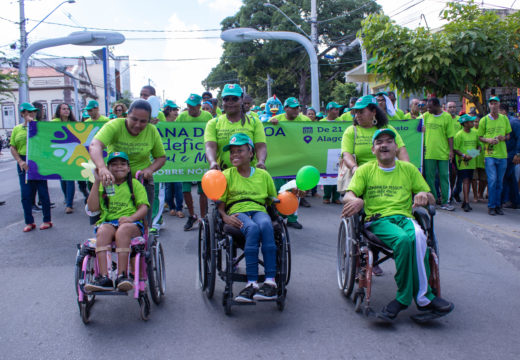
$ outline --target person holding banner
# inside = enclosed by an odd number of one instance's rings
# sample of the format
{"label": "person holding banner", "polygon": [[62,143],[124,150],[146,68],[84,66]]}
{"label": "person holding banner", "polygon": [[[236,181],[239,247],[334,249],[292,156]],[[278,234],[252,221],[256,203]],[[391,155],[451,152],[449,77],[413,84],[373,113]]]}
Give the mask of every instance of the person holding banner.
{"label": "person holding banner", "polygon": [[[342,160],[354,175],[358,167],[377,158],[372,151],[372,138],[378,129],[388,128],[396,133],[395,141],[397,145],[397,158],[402,161],[410,161],[405,145],[400,135],[392,126],[388,124],[388,119],[385,113],[377,104],[375,97],[368,95],[358,99],[352,109],[355,116],[354,124],[346,129],[343,135],[341,147]],[[384,272],[378,265],[373,267],[373,273],[377,276],[381,276]],[[377,260],[378,253],[374,251],[374,258]]]}
{"label": "person holding banner", "polygon": [[21,192],[21,200],[23,208],[26,227],[23,228],[23,232],[29,232],[36,228],[32,212],[33,201],[37,191],[42,204],[43,216],[43,222],[39,230],[50,229],[53,225],[51,221],[51,211],[49,194],[46,180],[27,180],[26,176],[29,166],[26,161],[27,147],[27,130],[29,123],[35,119],[37,108],[33,107],[30,103],[22,103],[20,106],[21,116],[25,122],[14,127],[11,134],[10,143],[11,154],[17,162],[17,167]]}
{"label": "person holding banner", "polygon": [[[149,225],[151,221],[151,207],[153,206],[154,192],[153,173],[159,170],[166,162],[165,151],[158,130],[150,123],[152,110],[151,106],[147,101],[139,99],[134,101],[131,105],[126,119],[115,119],[104,125],[91,142],[89,149],[90,155],[99,172],[100,179],[105,187],[114,183],[115,179],[105,164],[103,156],[103,151],[106,147],[109,153],[118,152],[125,152],[128,156],[133,177],[139,170],[144,178],[144,183],[150,205],[147,218]],[[153,158],[153,162],[149,159]]]}
{"label": "person holding banner", "polygon": [[[324,192],[323,199],[323,204],[332,204],[330,203],[339,204],[343,203],[339,199],[341,194],[337,190],[337,185],[323,185]],[[319,121],[322,122],[330,122],[341,121],[341,118],[337,116],[339,116],[339,110],[342,106],[335,102],[329,102],[326,107],[327,117]]]}
{"label": "person holding banner", "polygon": [[386,113],[388,120],[404,120],[404,114],[401,110],[394,107],[394,105],[389,97],[387,92],[382,91],[375,94],[378,104],[382,111]]}
{"label": "person holding banner", "polygon": [[[170,212],[169,212],[171,216],[177,216],[180,218],[185,218],[184,214],[182,211],[183,207],[183,203],[182,182],[166,182],[166,188],[165,201],[168,205]],[[175,122],[178,116],[180,108],[175,102],[170,100],[166,100],[163,109],[167,122]]]}

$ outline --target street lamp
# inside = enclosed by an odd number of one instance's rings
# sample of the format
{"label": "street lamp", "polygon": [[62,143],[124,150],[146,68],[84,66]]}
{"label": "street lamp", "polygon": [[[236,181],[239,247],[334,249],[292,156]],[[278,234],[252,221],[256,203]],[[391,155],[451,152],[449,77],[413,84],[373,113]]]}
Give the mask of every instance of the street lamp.
{"label": "street lamp", "polygon": [[62,5],[66,3],[68,3],[72,4],[76,2],[75,0],[68,0],[64,1],[57,6],[48,14],[42,19],[30,30],[26,33],[26,37],[28,35],[38,26],[45,20],[55,11]]}
{"label": "street lamp", "polygon": [[319,94],[319,84],[318,61],[315,49],[311,41],[304,36],[293,32],[283,32],[269,31],[263,32],[250,28],[236,28],[228,30],[222,32],[220,37],[223,41],[232,42],[242,42],[259,39],[270,40],[291,40],[300,43],[306,50],[310,60],[311,82],[311,98],[312,105],[318,113],[320,111]]}
{"label": "street lamp", "polygon": [[27,67],[27,63],[30,56],[37,51],[42,49],[64,45],[98,46],[100,45],[104,46],[122,44],[125,40],[124,34],[115,32],[84,31],[80,32],[73,32],[66,37],[43,40],[32,44],[24,51],[20,59],[19,72],[20,76],[19,101],[20,103],[29,101],[28,91]]}

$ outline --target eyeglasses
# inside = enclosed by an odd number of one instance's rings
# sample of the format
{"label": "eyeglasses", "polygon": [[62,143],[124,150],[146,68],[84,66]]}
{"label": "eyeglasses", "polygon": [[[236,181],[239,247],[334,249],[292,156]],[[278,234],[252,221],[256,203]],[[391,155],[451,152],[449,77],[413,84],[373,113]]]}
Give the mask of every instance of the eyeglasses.
{"label": "eyeglasses", "polygon": [[416,106],[421,107],[425,107],[425,104],[419,104]]}
{"label": "eyeglasses", "polygon": [[227,96],[223,98],[223,101],[226,102],[236,102],[240,99],[239,98],[238,96]]}

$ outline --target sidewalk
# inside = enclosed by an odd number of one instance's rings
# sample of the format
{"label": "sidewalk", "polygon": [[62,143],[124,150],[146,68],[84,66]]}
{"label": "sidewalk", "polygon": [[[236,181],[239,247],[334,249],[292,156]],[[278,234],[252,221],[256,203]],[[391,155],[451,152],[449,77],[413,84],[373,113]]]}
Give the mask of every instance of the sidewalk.
{"label": "sidewalk", "polygon": [[11,154],[10,149],[2,149],[2,151],[0,153],[0,163],[12,161],[14,161],[14,159]]}

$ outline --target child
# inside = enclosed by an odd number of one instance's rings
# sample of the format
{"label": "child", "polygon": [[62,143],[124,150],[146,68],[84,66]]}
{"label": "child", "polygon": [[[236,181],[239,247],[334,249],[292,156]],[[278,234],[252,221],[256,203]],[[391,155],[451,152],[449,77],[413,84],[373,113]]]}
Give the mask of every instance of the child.
{"label": "child", "polygon": [[463,180],[463,193],[464,199],[462,205],[463,211],[468,212],[472,210],[469,204],[469,194],[470,184],[473,178],[473,173],[476,167],[476,159],[469,155],[467,151],[476,149],[480,150],[481,146],[480,145],[477,131],[473,128],[476,117],[465,114],[460,117],[458,121],[460,122],[463,128],[457,132],[454,138],[454,151],[457,156],[456,159],[456,163],[458,170],[458,176]]}
{"label": "child", "polygon": [[[251,302],[255,300],[272,300],[277,298],[277,288],[275,280],[276,270],[276,247],[274,237],[274,233],[270,216],[266,212],[265,205],[266,199],[277,196],[273,180],[268,172],[262,169],[251,167],[250,163],[254,156],[254,143],[246,134],[238,133],[231,137],[229,144],[223,147],[223,151],[230,151],[230,159],[233,167],[227,169],[223,172],[227,181],[227,187],[218,209],[225,223],[239,228],[246,238],[244,252],[246,263],[246,271],[248,283],[234,300],[238,302]],[[265,281],[260,288],[257,282],[258,278],[258,250],[261,241],[265,275]]]}
{"label": "child", "polygon": [[118,276],[116,280],[116,288],[121,291],[130,291],[133,287],[133,281],[127,277],[128,262],[131,239],[143,235],[144,231],[143,221],[147,214],[149,205],[145,188],[138,180],[132,178],[127,154],[123,152],[114,152],[109,155],[107,163],[108,169],[115,179],[115,183],[105,188],[100,182],[100,178],[96,168],[94,184],[87,201],[88,210],[92,212],[100,211],[100,219],[95,230],[96,236],[96,255],[99,267],[99,275],[92,283],[85,285],[85,291],[107,291],[114,290],[114,284],[108,276],[107,263],[107,251],[111,251],[111,245],[115,238],[118,261]]}

